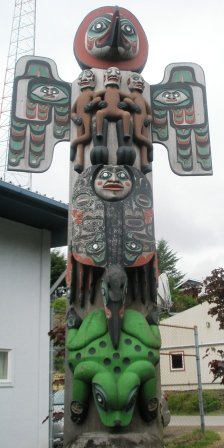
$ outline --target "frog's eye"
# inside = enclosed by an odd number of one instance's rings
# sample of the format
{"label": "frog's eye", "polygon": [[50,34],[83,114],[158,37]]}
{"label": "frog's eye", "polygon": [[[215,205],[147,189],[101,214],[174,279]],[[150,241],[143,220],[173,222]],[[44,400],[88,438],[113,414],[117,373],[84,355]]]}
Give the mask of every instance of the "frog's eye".
{"label": "frog's eye", "polygon": [[106,411],[107,411],[107,402],[105,394],[103,390],[99,385],[95,384],[93,384],[93,390],[94,398],[96,402],[96,404]]}
{"label": "frog's eye", "polygon": [[131,392],[129,395],[128,402],[125,408],[125,411],[128,412],[134,407],[136,402],[138,391],[138,386],[136,386]]}

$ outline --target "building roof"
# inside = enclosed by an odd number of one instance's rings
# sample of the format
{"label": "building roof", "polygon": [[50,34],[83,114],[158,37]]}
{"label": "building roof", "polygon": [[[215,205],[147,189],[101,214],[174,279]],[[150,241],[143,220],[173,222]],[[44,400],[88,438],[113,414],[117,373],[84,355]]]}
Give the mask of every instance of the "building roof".
{"label": "building roof", "polygon": [[59,247],[67,245],[68,210],[68,205],[54,200],[12,184],[0,180],[0,216],[4,218],[28,225],[36,228],[49,230],[51,233],[51,247]]}

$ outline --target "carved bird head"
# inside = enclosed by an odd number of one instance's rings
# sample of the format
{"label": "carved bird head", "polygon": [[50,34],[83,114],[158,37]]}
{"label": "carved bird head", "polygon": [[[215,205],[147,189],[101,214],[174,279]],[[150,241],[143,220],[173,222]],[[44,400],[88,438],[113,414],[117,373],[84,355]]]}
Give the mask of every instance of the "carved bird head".
{"label": "carved bird head", "polygon": [[120,334],[121,330],[122,321],[124,314],[124,309],[127,290],[127,276],[123,268],[119,265],[111,265],[106,268],[104,273],[102,277],[101,286],[101,291],[103,299],[105,313],[108,323],[108,328],[114,348],[117,349],[119,345]]}
{"label": "carved bird head", "polygon": [[96,9],[88,14],[78,28],[74,41],[74,50],[75,56],[79,64],[83,68],[92,67],[104,69],[114,65],[123,70],[130,70],[140,72],[143,68],[147,59],[148,49],[148,45],[146,36],[140,24],[134,15],[129,11],[123,8],[116,6],[107,6]]}

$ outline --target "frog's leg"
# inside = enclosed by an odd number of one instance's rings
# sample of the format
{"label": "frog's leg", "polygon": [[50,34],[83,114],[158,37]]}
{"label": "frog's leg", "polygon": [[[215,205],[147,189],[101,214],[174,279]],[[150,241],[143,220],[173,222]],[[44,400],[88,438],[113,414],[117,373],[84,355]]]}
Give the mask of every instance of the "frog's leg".
{"label": "frog's leg", "polygon": [[158,406],[158,400],[156,396],[156,377],[155,377],[146,381],[141,387],[139,393],[139,408],[142,419],[148,422],[156,418],[157,414]]}
{"label": "frog's leg", "polygon": [[72,397],[72,401],[70,406],[71,414],[71,420],[76,423],[82,423],[86,416],[88,411],[88,406],[89,398],[91,390],[91,386],[90,384],[83,381],[75,378],[75,373],[74,375],[73,384]]}

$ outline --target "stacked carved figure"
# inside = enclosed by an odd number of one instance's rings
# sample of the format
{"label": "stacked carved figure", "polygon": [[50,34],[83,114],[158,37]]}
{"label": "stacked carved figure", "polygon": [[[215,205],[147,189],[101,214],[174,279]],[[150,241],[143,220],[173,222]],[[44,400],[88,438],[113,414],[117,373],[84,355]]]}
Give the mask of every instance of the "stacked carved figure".
{"label": "stacked carved figure", "polygon": [[[67,336],[68,362],[73,374],[73,395],[71,405],[71,419],[77,423],[82,423],[86,416],[92,394],[102,423],[110,427],[128,426],[131,421],[137,402],[142,419],[150,421],[156,417],[158,405],[156,390],[156,366],[159,361],[160,337],[156,316],[156,264],[151,182],[144,175],[152,171],[152,148],[150,126],[152,118],[150,105],[144,96],[145,82],[142,76],[136,71],[122,69],[123,62],[128,60],[132,63],[138,53],[139,41],[138,31],[133,21],[117,8],[113,8],[108,13],[98,14],[89,23],[85,37],[85,54],[83,68],[92,61],[92,57],[104,62],[104,68],[88,67],[81,72],[77,81],[76,96],[71,111],[71,118],[75,135],[71,142],[71,160],[75,171],[79,173],[74,184],[72,198],[70,245],[70,254],[68,266],[68,281],[70,293],[70,308],[67,318],[68,331]],[[117,66],[109,65],[109,61],[116,61]]]}

